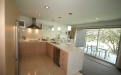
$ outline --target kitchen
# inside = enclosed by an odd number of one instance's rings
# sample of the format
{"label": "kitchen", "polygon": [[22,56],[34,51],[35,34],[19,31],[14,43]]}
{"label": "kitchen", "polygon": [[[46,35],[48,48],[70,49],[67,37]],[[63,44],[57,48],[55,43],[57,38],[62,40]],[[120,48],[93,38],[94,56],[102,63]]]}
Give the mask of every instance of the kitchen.
{"label": "kitchen", "polygon": [[[18,73],[15,65],[17,60],[15,56],[17,56],[15,54],[17,46],[16,47],[15,29],[18,24],[16,24],[20,21],[24,21],[25,25],[24,27],[20,27],[19,30],[19,37],[18,35],[19,41],[19,47],[21,44],[26,44],[31,43],[30,50],[23,52],[19,52],[19,58],[20,56],[19,62],[23,60],[23,69],[24,71],[22,75],[33,75],[37,75],[39,70],[40,71],[44,71],[40,75],[44,75],[45,71],[47,75],[51,74],[54,75],[54,74],[59,75],[63,75],[71,73],[74,71],[74,73],[78,71],[78,72],[82,69],[75,70],[74,68],[72,72],[69,68],[67,64],[65,69],[61,66],[63,66],[59,60],[59,63],[60,67],[54,62],[53,57],[54,48],[59,48],[60,52],[60,59],[64,60],[61,56],[61,52],[65,52],[68,56],[66,58],[69,62],[70,54],[71,53],[73,57],[73,53],[77,53],[76,55],[80,55],[82,53],[83,56],[83,52],[74,47],[74,44],[70,45],[66,45],[65,42],[61,44],[59,40],[59,44],[56,45],[52,43],[50,43],[52,39],[57,39],[59,38],[65,40],[67,39],[68,32],[67,31],[67,27],[71,25],[74,27],[78,28],[82,27],[89,27],[93,28],[93,26],[112,25],[119,25],[121,24],[120,17],[121,19],[120,12],[121,14],[120,8],[121,8],[120,4],[120,0],[115,0],[117,1],[111,0],[99,0],[101,1],[93,0],[88,1],[84,0],[76,0],[78,1],[71,0],[67,0],[67,1],[63,0],[59,1],[60,0],[49,0],[51,1],[43,0],[1,0],[0,3],[0,11],[1,9],[0,16],[0,20],[1,24],[0,31],[1,29],[0,35],[1,33],[0,39],[1,43],[0,44],[0,75],[17,75],[16,72]],[[47,25],[54,28],[54,31],[53,31],[49,29],[48,30],[44,29],[38,30],[40,29],[28,29],[27,27],[31,25],[32,23],[32,18],[36,18],[36,23],[38,27],[42,26]],[[26,70],[32,68],[39,67],[43,67],[35,71],[31,70],[28,71]],[[37,52],[34,52],[36,54],[31,55],[33,52],[32,47],[33,48],[35,48]],[[121,54],[119,58],[118,57],[119,62],[118,64],[120,68],[120,62]],[[42,52],[40,49],[40,51],[37,49],[41,47],[43,47]],[[73,60],[71,64],[75,64],[77,62]],[[53,50],[53,52],[47,49],[49,48]],[[69,47],[69,50],[72,50],[72,52],[67,51],[68,49]],[[33,46],[36,42],[37,46]],[[72,15],[68,14],[70,13],[74,13]],[[42,41],[40,40],[49,40],[47,41]],[[56,53],[54,59],[56,59]],[[79,67],[78,66],[74,65],[76,66],[75,68]],[[37,65],[33,65],[33,63],[35,64]],[[46,66],[46,68],[44,67],[42,66]],[[79,54],[78,53],[78,52],[79,50]],[[40,56],[37,55],[39,54]],[[81,65],[83,64],[82,62]],[[69,66],[70,67],[73,65]]]}
{"label": "kitchen", "polygon": [[[59,22],[54,22],[54,24],[53,23],[52,18],[51,21],[42,20],[38,22],[39,19],[37,17],[37,22],[35,23],[39,23],[36,25],[40,26],[42,24],[49,25],[53,26],[54,25],[54,31],[47,30],[38,30],[38,32],[40,31],[40,33],[36,33],[35,34],[35,30],[32,31],[32,34],[27,33],[26,29],[31,32],[31,29],[29,30],[26,27],[32,24],[32,17],[28,17],[19,15],[18,12],[17,8],[15,4],[14,0],[10,1],[12,0],[6,1],[2,0],[0,3],[1,7],[0,7],[2,11],[1,11],[0,15],[1,19],[1,35],[0,39],[1,43],[0,48],[0,60],[3,60],[1,61],[0,62],[0,75],[18,75],[16,74],[20,73],[20,66],[18,64],[21,60],[21,56],[19,51],[16,51],[18,46],[19,49],[20,47],[15,44],[18,44],[16,38],[20,40],[18,42],[21,43],[22,41],[25,42],[30,40],[34,40],[37,39],[37,40],[42,38],[49,37],[49,39],[53,39],[56,38],[57,34],[61,33],[60,38],[65,38],[65,40],[67,36],[66,34],[67,30],[67,26],[64,25]],[[76,66],[77,68],[79,67],[79,69],[77,70],[73,70],[73,71],[68,69],[68,66],[67,67],[66,70],[68,71],[63,71],[63,69],[58,66],[52,61],[54,59],[50,59],[49,56],[44,56],[42,59],[47,57],[51,62],[50,61],[51,65],[49,66],[56,66],[55,69],[55,70],[53,73],[55,73],[55,71],[61,71],[63,73],[59,73],[62,75],[66,75],[66,73],[70,74],[71,73],[79,72],[82,69],[82,65],[83,63],[80,64],[81,66]],[[19,34],[16,34],[17,32],[17,25],[19,25],[18,21],[23,20],[25,21],[25,28],[21,28],[21,26],[18,30]],[[74,56],[73,55],[73,53],[79,52],[80,50],[79,55],[81,52],[83,57],[83,50],[73,49],[75,51],[73,52],[69,52],[68,57],[70,61],[70,56]],[[28,63],[29,67],[25,67],[21,70],[26,70],[24,69],[29,68],[33,65],[29,65]],[[62,32],[58,31],[58,27],[61,27]],[[26,40],[23,41],[22,37],[24,36],[24,40],[26,35]],[[62,50],[65,50],[62,45]],[[46,61],[43,60],[42,62],[44,63],[44,62],[46,63]],[[25,75],[28,73],[25,73],[21,75]],[[69,65],[74,64],[72,63],[71,63],[67,65]],[[42,69],[42,70],[38,70],[40,71],[44,70],[45,68]],[[35,10],[36,15],[39,15],[36,12]],[[52,73],[47,73],[49,74],[47,75],[51,74]],[[35,75],[37,74],[35,71]],[[48,43],[47,41],[45,44],[45,46],[47,42]],[[75,63],[77,62],[72,61]],[[27,74],[29,75],[32,73]],[[64,46],[65,47],[67,47],[68,46]],[[45,49],[47,48],[45,47],[44,47]],[[82,62],[82,61],[83,60],[79,61]],[[44,65],[46,66],[48,64]],[[58,17],[57,19],[59,20]],[[15,37],[17,36],[18,38]],[[30,52],[29,52],[28,53],[32,53]],[[18,54],[19,56],[16,55]],[[58,68],[59,70],[56,69]],[[39,34],[39,36],[37,35]],[[24,52],[26,53],[28,52]],[[72,55],[70,54],[72,53]],[[45,53],[44,55],[46,55]],[[20,55],[20,59],[19,57]],[[27,70],[26,72],[28,72]],[[24,18],[21,18],[22,17]],[[40,34],[41,32],[41,35]],[[19,53],[16,53],[17,52]]]}
{"label": "kitchen", "polygon": [[[37,29],[27,28],[28,27],[22,28],[20,27],[19,33],[20,32],[19,38],[20,36],[19,43],[20,46],[18,47],[20,48],[19,50],[20,54],[19,52],[20,59],[23,59],[27,57],[37,56],[37,55],[41,56],[41,54],[45,54],[49,55],[54,62],[58,65],[59,65],[61,69],[62,69],[64,73],[62,74],[67,75],[72,75],[76,73],[80,73],[78,72],[81,71],[83,66],[83,58],[84,54],[83,50],[81,50],[77,48],[76,48],[72,45],[70,44],[68,45],[63,42],[64,43],[59,42],[54,44],[50,42],[54,42],[54,38],[56,40],[58,39],[53,37],[57,37],[58,34],[60,34],[60,39],[65,40],[67,36],[66,33],[64,35],[64,29],[65,27],[65,32],[67,31],[66,28],[68,27],[60,25],[62,26],[63,32],[61,32],[57,30],[54,31],[46,29],[38,29],[38,31],[37,33],[36,31]],[[25,24],[30,25],[32,24],[27,24],[31,22],[33,24],[32,18],[27,17],[23,16],[19,16],[20,18],[20,20],[24,20],[26,22],[27,19],[29,22]],[[28,72],[28,69],[24,70],[21,70],[21,65],[20,67],[20,72],[19,70],[20,74],[20,75],[24,73],[26,70],[26,74],[30,74],[32,73]],[[49,74],[48,72],[48,75],[51,74],[49,75],[53,74],[54,75],[54,74],[50,72]],[[44,39],[48,41],[44,41],[41,39]],[[37,73],[40,71],[33,71]],[[21,37],[25,36],[25,38],[24,39]],[[48,40],[45,38],[49,37],[49,39]],[[38,23],[37,24],[38,20],[36,23],[36,25],[40,23]],[[77,60],[78,60],[78,62],[74,62]],[[23,61],[20,61],[20,65],[21,63]],[[59,75],[60,74],[55,74],[55,75]],[[54,28],[56,27],[54,24]],[[45,65],[45,67],[43,69],[47,67]],[[31,31],[31,32],[29,31],[30,29]],[[55,34],[57,35],[52,35]],[[52,41],[50,40],[53,39]],[[46,21],[45,23],[47,23]],[[39,27],[39,25],[37,26]],[[42,35],[39,35],[40,34]]]}

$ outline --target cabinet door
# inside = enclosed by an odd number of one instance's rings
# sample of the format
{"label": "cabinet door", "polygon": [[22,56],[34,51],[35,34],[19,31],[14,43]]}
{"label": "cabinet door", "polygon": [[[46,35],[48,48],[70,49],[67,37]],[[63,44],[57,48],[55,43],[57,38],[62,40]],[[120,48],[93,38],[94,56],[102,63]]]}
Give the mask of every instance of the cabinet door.
{"label": "cabinet door", "polygon": [[26,54],[27,54],[27,44],[25,43],[20,43],[20,53],[21,55]]}
{"label": "cabinet door", "polygon": [[35,49],[34,53],[39,54],[40,54],[41,51],[40,50],[41,46],[40,48],[40,43],[35,43],[34,46],[35,44]]}
{"label": "cabinet door", "polygon": [[60,66],[65,73],[67,69],[68,57],[68,53],[62,50],[60,50]]}
{"label": "cabinet door", "polygon": [[27,54],[33,54],[34,53],[35,47],[34,43],[27,43]]}
{"label": "cabinet door", "polygon": [[48,43],[47,44],[47,49],[46,53],[53,59],[54,46]]}
{"label": "cabinet door", "polygon": [[49,54],[49,45],[50,47],[49,43],[46,43],[46,54],[50,55]]}
{"label": "cabinet door", "polygon": [[45,54],[46,52],[46,42],[42,42],[41,44],[40,42],[40,52]]}
{"label": "cabinet door", "polygon": [[49,54],[52,59],[53,59],[54,47],[53,45],[49,44]]}

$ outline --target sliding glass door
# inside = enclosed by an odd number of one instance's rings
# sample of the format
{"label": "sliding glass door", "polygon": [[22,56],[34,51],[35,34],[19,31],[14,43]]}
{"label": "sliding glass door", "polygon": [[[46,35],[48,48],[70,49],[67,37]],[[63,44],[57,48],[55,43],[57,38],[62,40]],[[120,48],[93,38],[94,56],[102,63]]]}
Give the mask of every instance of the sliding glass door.
{"label": "sliding glass door", "polygon": [[87,29],[86,32],[86,42],[85,49],[85,53],[91,55],[95,57],[109,62],[115,64],[118,50],[119,43],[120,33],[121,29],[119,28],[104,28],[102,29]]}
{"label": "sliding glass door", "polygon": [[100,29],[99,37],[99,41],[98,39],[100,45],[103,47],[100,49],[100,56],[98,58],[104,59],[104,60],[112,63],[115,64],[118,50],[120,35],[120,33],[121,29],[119,28],[109,28],[105,29]]}
{"label": "sliding glass door", "polygon": [[96,56],[97,55],[97,51],[98,39],[98,35],[99,29],[87,29],[86,34],[86,50],[87,48],[86,53],[91,55],[93,56]]}

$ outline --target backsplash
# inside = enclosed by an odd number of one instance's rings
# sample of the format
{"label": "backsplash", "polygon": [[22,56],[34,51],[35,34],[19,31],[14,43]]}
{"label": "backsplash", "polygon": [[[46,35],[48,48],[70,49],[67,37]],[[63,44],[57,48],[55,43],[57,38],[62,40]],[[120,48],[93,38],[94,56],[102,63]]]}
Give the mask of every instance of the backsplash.
{"label": "backsplash", "polygon": [[23,28],[18,29],[20,30],[20,34],[19,38],[22,39],[23,36],[26,36],[26,40],[33,39],[40,39],[44,38],[47,39],[45,38],[53,39],[57,38],[57,35],[60,34],[60,38],[66,38],[67,37],[65,33],[66,32],[57,32],[56,30],[56,32],[49,30],[45,30],[33,29]]}

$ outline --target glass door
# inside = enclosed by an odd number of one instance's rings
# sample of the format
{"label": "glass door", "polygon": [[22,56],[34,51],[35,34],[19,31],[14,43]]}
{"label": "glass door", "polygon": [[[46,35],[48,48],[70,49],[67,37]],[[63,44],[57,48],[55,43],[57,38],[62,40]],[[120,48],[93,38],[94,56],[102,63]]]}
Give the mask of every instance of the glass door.
{"label": "glass door", "polygon": [[85,53],[95,57],[101,59],[105,61],[107,61],[111,63],[115,64],[117,56],[118,49],[120,36],[121,28],[102,28],[100,29],[79,29],[77,30],[76,39],[76,47],[80,48],[84,48],[83,49]]}
{"label": "glass door", "polygon": [[99,48],[99,55],[97,57],[104,60],[109,62],[115,64],[117,56],[118,48],[119,44],[120,34],[121,29],[119,28],[108,28],[104,29],[105,28],[101,29],[100,30],[98,43],[100,47],[101,45],[101,48]]}
{"label": "glass door", "polygon": [[87,29],[86,34],[86,47],[85,45],[86,49],[86,53],[93,56],[97,56],[97,52],[98,42],[98,38],[99,34],[98,36],[99,30],[100,29]]}

